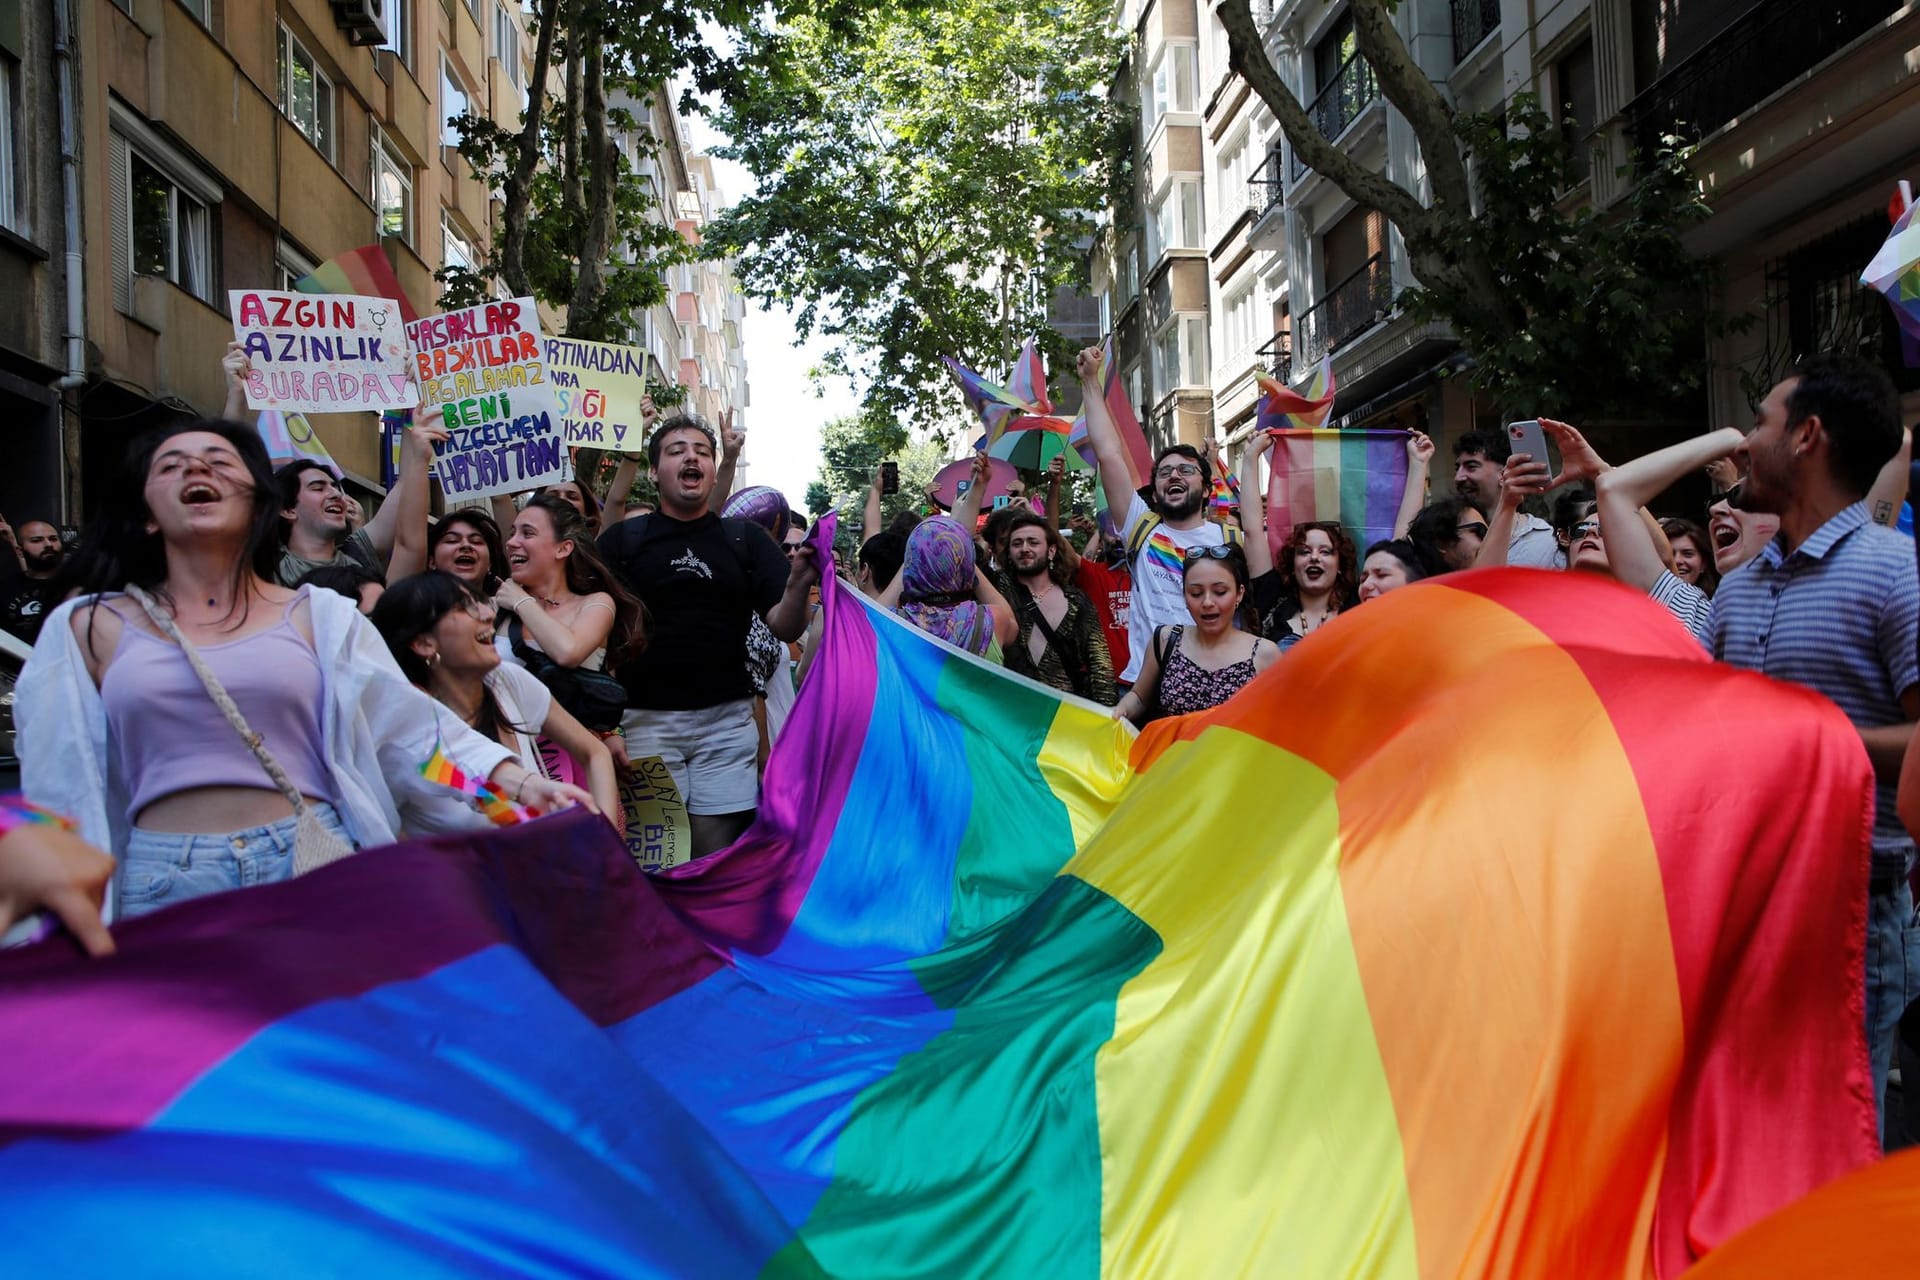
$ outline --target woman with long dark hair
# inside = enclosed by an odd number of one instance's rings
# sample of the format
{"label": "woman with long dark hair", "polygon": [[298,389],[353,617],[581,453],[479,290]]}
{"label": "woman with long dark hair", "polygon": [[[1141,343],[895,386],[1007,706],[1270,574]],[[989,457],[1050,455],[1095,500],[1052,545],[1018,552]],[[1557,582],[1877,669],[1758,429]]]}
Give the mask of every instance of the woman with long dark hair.
{"label": "woman with long dark hair", "polygon": [[73,818],[82,837],[114,854],[119,863],[112,910],[127,916],[218,890],[283,879],[323,857],[393,841],[402,830],[486,823],[476,812],[439,808],[444,792],[419,774],[437,748],[466,774],[487,780],[508,798],[540,810],[592,799],[528,771],[501,745],[470,731],[405,680],[378,635],[352,602],[335,594],[277,584],[279,506],[265,447],[256,431],[230,422],[180,422],[156,428],[136,442],[70,566],[81,593],[51,614],[15,695],[25,791],[33,802]]}
{"label": "woman with long dark hair", "polygon": [[1157,628],[1135,683],[1115,708],[1115,715],[1141,722],[1157,707],[1163,714],[1188,714],[1221,705],[1280,657],[1279,648],[1243,627],[1250,582],[1247,559],[1239,547],[1223,544],[1188,549],[1182,565],[1183,595],[1193,624]]}
{"label": "woman with long dark hair", "polygon": [[445,514],[432,530],[428,568],[449,574],[464,584],[476,597],[489,600],[508,573],[506,554],[500,528],[491,515],[478,508],[462,508]]}
{"label": "woman with long dark hair", "polygon": [[495,607],[448,574],[430,571],[394,583],[374,607],[372,619],[404,675],[476,731],[507,746],[527,767],[550,773],[537,743],[542,736],[572,760],[574,777],[583,778],[603,813],[619,828],[621,807],[612,756],[606,744],[559,704],[547,687],[523,668],[503,663],[494,643]]}

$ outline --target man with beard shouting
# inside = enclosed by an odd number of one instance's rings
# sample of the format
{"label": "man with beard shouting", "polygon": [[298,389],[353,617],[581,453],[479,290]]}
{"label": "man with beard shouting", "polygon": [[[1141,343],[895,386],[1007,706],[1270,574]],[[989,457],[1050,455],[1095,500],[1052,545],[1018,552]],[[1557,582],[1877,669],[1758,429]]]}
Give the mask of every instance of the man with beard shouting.
{"label": "man with beard shouting", "polygon": [[688,810],[694,857],[723,848],[745,831],[757,810],[759,737],[747,661],[748,632],[757,613],[781,642],[800,639],[809,621],[809,595],[820,574],[809,545],[784,554],[765,529],[744,518],[723,518],[711,509],[717,473],[718,439],[699,418],[680,414],[662,421],[646,442],[651,476],[659,494],[657,510],[613,524],[597,540],[602,554],[651,611],[646,648],[616,673],[626,687],[628,712],[623,725],[630,761],[657,755],[666,766]]}
{"label": "man with beard shouting", "polygon": [[1089,438],[1109,511],[1122,514],[1116,522],[1126,547],[1133,580],[1129,620],[1129,659],[1119,681],[1129,686],[1136,677],[1157,628],[1189,622],[1183,591],[1182,566],[1188,550],[1239,541],[1238,530],[1207,521],[1205,512],[1211,486],[1210,466],[1195,447],[1181,443],[1158,450],[1153,463],[1150,489],[1132,490],[1126,450],[1106,404],[1101,369],[1101,347],[1081,350],[1075,364],[1081,380]]}
{"label": "man with beard shouting", "polygon": [[1117,699],[1112,664],[1097,610],[1090,599],[1072,584],[1060,553],[1061,540],[1043,517],[1029,509],[1019,509],[1007,522],[1009,599],[1019,623],[1018,638],[1004,653],[1005,668],[1041,683],[1111,707]]}
{"label": "man with beard shouting", "polygon": [[17,569],[0,553],[0,626],[30,645],[35,643],[45,614],[60,601],[53,594],[53,579],[66,553],[59,531],[50,523],[38,519],[25,521],[16,532],[0,517],[0,539],[12,547],[17,558]]}

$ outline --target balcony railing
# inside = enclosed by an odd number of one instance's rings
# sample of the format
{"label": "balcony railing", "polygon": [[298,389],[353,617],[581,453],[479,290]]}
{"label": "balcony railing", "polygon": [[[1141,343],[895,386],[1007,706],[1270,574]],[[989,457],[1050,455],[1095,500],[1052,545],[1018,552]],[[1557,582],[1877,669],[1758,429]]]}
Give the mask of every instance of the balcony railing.
{"label": "balcony railing", "polygon": [[1670,69],[1626,107],[1629,135],[1642,153],[1654,151],[1664,133],[1672,132],[1694,141],[1725,125],[1762,99],[1854,41],[1902,7],[1902,0],[1760,0],[1702,47]]}
{"label": "balcony railing", "polygon": [[1330,288],[1313,307],[1300,315],[1295,322],[1295,333],[1302,336],[1297,349],[1301,364],[1309,366],[1368,328],[1391,311],[1393,303],[1392,279],[1387,254],[1378,252],[1358,270]]}
{"label": "balcony railing", "polygon": [[1275,379],[1285,385],[1292,380],[1292,335],[1290,331],[1278,333],[1255,353],[1261,364]]}
{"label": "balcony railing", "polygon": [[1149,424],[1150,444],[1155,448],[1178,440],[1177,426],[1174,420],[1177,409],[1177,392],[1169,392],[1152,407],[1149,414]]}
{"label": "balcony railing", "polygon": [[1248,201],[1257,220],[1282,204],[1285,187],[1281,150],[1276,148],[1267,155],[1262,167],[1248,180]]}
{"label": "balcony railing", "polygon": [[1453,51],[1456,64],[1465,60],[1487,36],[1500,26],[1500,0],[1451,0],[1453,35]]}
{"label": "balcony railing", "polygon": [[[1323,88],[1308,109],[1309,116],[1322,136],[1331,141],[1338,138],[1379,95],[1378,82],[1372,65],[1356,53],[1342,65],[1332,82]],[[1307,170],[1296,151],[1293,164],[1293,177],[1297,182]]]}

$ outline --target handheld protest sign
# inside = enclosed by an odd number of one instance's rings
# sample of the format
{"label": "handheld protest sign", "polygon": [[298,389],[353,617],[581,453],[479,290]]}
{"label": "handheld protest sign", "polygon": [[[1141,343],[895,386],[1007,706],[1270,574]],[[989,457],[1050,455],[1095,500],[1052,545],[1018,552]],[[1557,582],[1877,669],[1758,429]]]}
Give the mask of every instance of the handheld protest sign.
{"label": "handheld protest sign", "polygon": [[411,376],[407,334],[397,304],[386,298],[357,295],[320,295],[261,290],[230,290],[229,301],[235,337],[252,364],[244,386],[248,408],[286,413],[373,411],[411,407],[419,402],[419,392]]}
{"label": "handheld protest sign", "polygon": [[639,415],[641,401],[648,393],[645,352],[635,347],[548,336],[543,343],[546,362],[560,407],[560,420],[567,445],[630,453],[645,452],[644,429]]}
{"label": "handheld protest sign", "polygon": [[643,871],[663,870],[692,860],[691,827],[686,807],[662,758],[650,755],[633,761],[630,775],[621,780],[621,796],[625,819],[626,843],[630,854]]}
{"label": "handheld protest sign", "polygon": [[545,363],[536,304],[531,296],[497,301],[421,319],[408,326],[423,406],[442,406],[449,440],[435,445],[434,470],[449,499],[491,496],[522,491],[568,479],[572,470],[562,434],[560,409]]}

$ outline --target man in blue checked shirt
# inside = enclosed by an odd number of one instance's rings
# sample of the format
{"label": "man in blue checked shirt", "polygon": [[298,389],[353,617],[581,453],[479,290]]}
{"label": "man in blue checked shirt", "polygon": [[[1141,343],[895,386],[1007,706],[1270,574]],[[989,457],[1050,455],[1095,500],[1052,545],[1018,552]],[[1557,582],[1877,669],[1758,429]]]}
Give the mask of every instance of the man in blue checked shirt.
{"label": "man in blue checked shirt", "polygon": [[1757,410],[1753,428],[1734,452],[1746,474],[1730,498],[1736,508],[1778,515],[1781,530],[1756,558],[1725,577],[1714,597],[1706,641],[1715,658],[1815,689],[1837,703],[1859,731],[1877,779],[1866,949],[1866,1028],[1876,1099],[1884,1117],[1885,1087],[1898,1025],[1910,993],[1920,992],[1920,936],[1907,879],[1914,859],[1914,843],[1898,818],[1896,795],[1902,761],[1920,715],[1920,578],[1910,540],[1870,518],[1863,498],[1903,442],[1897,394],[1886,373],[1854,357],[1816,355],[1772,389]]}

